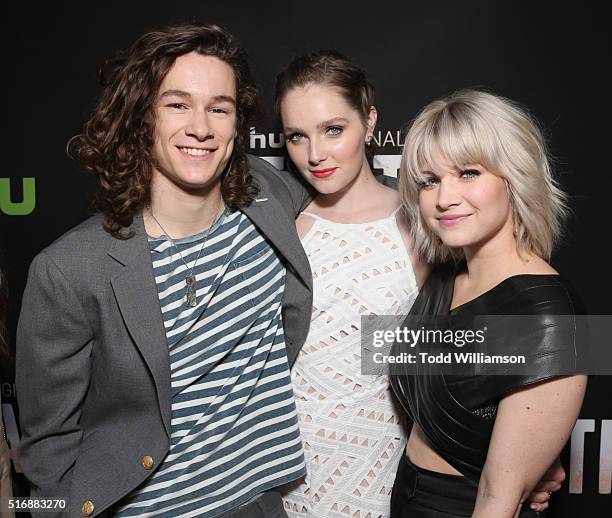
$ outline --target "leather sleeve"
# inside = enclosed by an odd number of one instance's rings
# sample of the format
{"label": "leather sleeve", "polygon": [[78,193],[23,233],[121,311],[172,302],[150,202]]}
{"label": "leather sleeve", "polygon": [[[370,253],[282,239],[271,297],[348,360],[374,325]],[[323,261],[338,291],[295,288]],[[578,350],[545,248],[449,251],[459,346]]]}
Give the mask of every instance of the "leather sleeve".
{"label": "leather sleeve", "polygon": [[576,374],[579,370],[581,347],[581,340],[585,335],[576,314],[582,312],[581,305],[566,292],[563,286],[547,285],[530,289],[528,299],[518,298],[513,308],[507,306],[506,313],[512,316],[506,318],[504,339],[500,348],[505,354],[518,355],[525,357],[526,372],[518,374],[512,366],[492,365],[483,365],[474,373],[479,377],[478,381],[479,395],[467,402],[465,396],[459,395],[459,400],[467,403],[468,408],[474,408],[489,401],[494,401],[515,390],[556,377]]}

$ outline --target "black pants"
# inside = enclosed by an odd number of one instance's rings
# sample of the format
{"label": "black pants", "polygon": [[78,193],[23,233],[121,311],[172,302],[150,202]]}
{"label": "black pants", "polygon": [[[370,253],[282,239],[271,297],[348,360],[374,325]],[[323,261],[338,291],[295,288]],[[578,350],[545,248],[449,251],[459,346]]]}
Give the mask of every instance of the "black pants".
{"label": "black pants", "polygon": [[[438,473],[418,467],[411,463],[407,456],[403,455],[400,461],[391,496],[391,518],[445,518],[470,517],[474,507],[477,495],[477,488],[463,476]],[[520,514],[520,518],[535,518],[541,515],[532,510],[525,504]]]}

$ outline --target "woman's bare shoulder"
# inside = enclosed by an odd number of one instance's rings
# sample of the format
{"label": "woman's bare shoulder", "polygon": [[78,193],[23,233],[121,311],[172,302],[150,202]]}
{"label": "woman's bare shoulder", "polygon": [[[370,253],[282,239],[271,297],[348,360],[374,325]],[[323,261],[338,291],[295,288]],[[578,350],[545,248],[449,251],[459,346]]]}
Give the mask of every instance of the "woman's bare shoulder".
{"label": "woman's bare shoulder", "polygon": [[[295,221],[297,233],[300,240],[302,240],[306,236],[313,226],[316,220],[316,218],[309,214],[303,212],[299,214]],[[310,206],[305,209],[305,212],[309,211]]]}

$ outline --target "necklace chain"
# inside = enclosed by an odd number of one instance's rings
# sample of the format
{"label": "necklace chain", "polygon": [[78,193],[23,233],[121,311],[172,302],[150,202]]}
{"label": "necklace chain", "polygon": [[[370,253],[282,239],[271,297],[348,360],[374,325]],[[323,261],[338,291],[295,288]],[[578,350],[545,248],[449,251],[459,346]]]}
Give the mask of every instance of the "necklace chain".
{"label": "necklace chain", "polygon": [[[217,216],[204,236],[204,239],[197,256],[190,269],[189,266],[182,255],[181,251],[176,245],[174,241],[155,216],[150,205],[148,205],[147,208],[152,218],[164,233],[170,242],[172,246],[178,253],[181,260],[185,266],[188,272],[185,279],[186,287],[186,301],[188,306],[193,307],[197,306],[196,283],[196,278],[193,272],[197,264],[208,237],[214,226],[219,216]],[[221,215],[220,225],[223,221],[225,216],[225,208],[222,202],[224,209]]]}

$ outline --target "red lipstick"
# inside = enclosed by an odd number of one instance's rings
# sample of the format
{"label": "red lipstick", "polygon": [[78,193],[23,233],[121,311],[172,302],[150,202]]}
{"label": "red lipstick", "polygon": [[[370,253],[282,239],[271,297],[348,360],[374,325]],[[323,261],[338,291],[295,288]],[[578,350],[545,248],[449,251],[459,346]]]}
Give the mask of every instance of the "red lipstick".
{"label": "red lipstick", "polygon": [[336,171],[337,167],[330,167],[332,168],[328,168],[311,171],[311,172],[315,177],[320,178],[325,178],[330,176]]}

